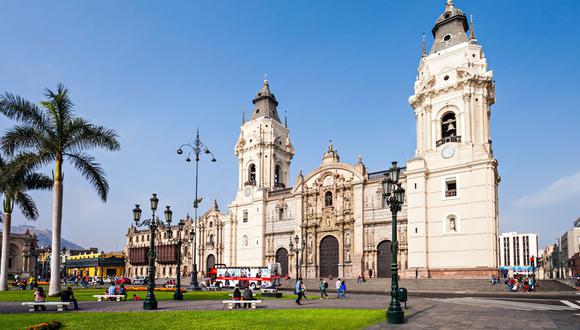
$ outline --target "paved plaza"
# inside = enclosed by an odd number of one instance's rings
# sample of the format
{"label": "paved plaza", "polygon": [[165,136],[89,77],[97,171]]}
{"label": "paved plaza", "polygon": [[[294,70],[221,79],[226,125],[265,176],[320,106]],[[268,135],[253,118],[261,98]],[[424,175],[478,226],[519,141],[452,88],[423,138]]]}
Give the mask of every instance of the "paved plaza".
{"label": "paved plaza", "polygon": [[[580,329],[580,294],[569,292],[564,295],[551,298],[520,295],[489,297],[476,297],[465,295],[441,298],[435,297],[410,297],[406,312],[407,323],[400,325],[377,324],[370,329],[394,328],[411,329],[419,328],[434,329],[482,329],[486,328],[513,329]],[[252,310],[244,309],[229,311],[220,300],[182,301],[173,301],[159,301],[159,309],[154,311],[143,311],[141,302],[128,301],[124,302],[107,302],[86,301],[78,302],[82,310],[66,312],[69,313],[98,312],[134,312],[159,313],[182,310],[201,311],[222,311],[226,313],[252,313]],[[337,300],[332,293],[330,299],[320,299],[313,291],[301,306],[297,305],[291,299],[267,299],[257,308],[261,310],[290,309],[294,310],[305,309],[386,309],[388,302],[387,295],[371,294],[349,294],[346,300]],[[0,313],[30,313],[18,302],[0,302]]]}

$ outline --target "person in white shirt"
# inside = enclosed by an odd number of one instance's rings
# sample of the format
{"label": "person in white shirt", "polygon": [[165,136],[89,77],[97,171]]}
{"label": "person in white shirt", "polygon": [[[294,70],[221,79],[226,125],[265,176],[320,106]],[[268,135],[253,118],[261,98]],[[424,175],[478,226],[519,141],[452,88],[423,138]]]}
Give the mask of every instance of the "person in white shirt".
{"label": "person in white shirt", "polygon": [[337,297],[339,298],[340,296],[339,289],[341,285],[341,281],[342,282],[340,278],[337,278],[336,283],[335,281],[335,285],[337,292]]}

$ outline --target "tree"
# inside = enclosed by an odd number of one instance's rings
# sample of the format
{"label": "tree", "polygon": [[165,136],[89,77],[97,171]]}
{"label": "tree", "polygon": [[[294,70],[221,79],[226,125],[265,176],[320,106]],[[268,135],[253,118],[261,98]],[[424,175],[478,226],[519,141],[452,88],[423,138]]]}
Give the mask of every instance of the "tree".
{"label": "tree", "polygon": [[4,199],[2,200],[3,212],[2,220],[3,224],[2,250],[0,262],[0,291],[4,291],[8,290],[8,276],[9,240],[11,228],[11,223],[12,213],[16,204],[21,212],[27,219],[36,220],[38,216],[38,211],[36,205],[31,196],[27,194],[27,190],[42,189],[46,190],[51,189],[53,182],[51,178],[43,174],[33,172],[31,168],[19,162],[19,156],[10,162],[6,162],[0,155],[0,196],[3,195]]}
{"label": "tree", "polygon": [[94,125],[75,115],[73,110],[74,106],[69,96],[69,90],[59,83],[56,92],[49,89],[45,89],[46,100],[40,102],[40,107],[25,99],[7,92],[0,97],[0,112],[20,124],[7,131],[0,141],[0,148],[9,155],[21,152],[25,163],[33,167],[54,164],[53,178],[54,182],[53,187],[52,241],[51,272],[49,295],[54,296],[60,292],[60,245],[62,218],[63,194],[63,169],[64,161],[68,160],[94,188],[102,201],[106,203],[109,187],[103,168],[96,162],[94,157],[86,153],[88,149],[99,148],[111,151],[115,151],[120,149],[117,132],[102,126]]}

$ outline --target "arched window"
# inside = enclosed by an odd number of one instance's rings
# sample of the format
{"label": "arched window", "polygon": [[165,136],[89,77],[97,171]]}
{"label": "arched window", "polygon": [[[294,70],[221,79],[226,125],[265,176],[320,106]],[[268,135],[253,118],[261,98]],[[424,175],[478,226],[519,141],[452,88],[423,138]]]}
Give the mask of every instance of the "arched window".
{"label": "arched window", "polygon": [[333,199],[332,192],[328,191],[325,194],[325,206],[332,206],[333,204]]}
{"label": "arched window", "polygon": [[242,245],[243,247],[247,247],[248,245],[248,239],[247,235],[243,235],[242,240]]}
{"label": "arched window", "polygon": [[457,136],[457,125],[455,113],[451,112],[449,112],[442,117],[441,122],[441,135],[443,139],[445,138]]}
{"label": "arched window", "polygon": [[248,170],[248,185],[255,185],[256,183],[256,168],[255,164],[250,164]]}
{"label": "arched window", "polygon": [[282,176],[282,173],[280,165],[276,165],[275,167],[274,176],[274,187],[284,188],[284,184],[280,181],[282,181],[281,174]]}

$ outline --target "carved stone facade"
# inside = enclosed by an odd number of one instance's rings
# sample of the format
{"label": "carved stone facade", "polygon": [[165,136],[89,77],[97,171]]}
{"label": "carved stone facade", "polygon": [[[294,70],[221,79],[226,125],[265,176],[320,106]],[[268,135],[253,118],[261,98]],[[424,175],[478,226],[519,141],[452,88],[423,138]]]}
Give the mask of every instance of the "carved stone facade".
{"label": "carved stone facade", "polygon": [[[37,261],[36,257],[38,252],[37,241],[37,235],[30,233],[27,228],[26,231],[22,234],[11,233],[9,238],[8,247],[9,245],[8,260],[8,265],[7,272],[9,280],[13,279],[15,275],[22,275],[22,274],[35,276]],[[0,245],[0,253],[1,251],[1,243]]]}
{"label": "carved stone facade", "polygon": [[[291,187],[289,169],[295,152],[286,120],[282,122],[277,110],[278,102],[266,80],[263,85],[253,100],[254,108],[249,121],[243,121],[234,151],[239,163],[238,190],[226,213],[221,213],[216,206],[201,217],[197,223],[200,271],[206,267],[209,261],[235,266],[263,266],[270,262],[280,262],[285,275],[313,278],[330,275],[348,278],[370,274],[386,277],[390,275],[392,216],[384,202],[381,182],[388,170],[369,173],[361,157],[353,164],[342,162],[331,142],[324,153],[321,165],[306,175],[299,173]],[[413,157],[408,160],[401,176],[402,187],[406,190],[405,202],[398,216],[398,266],[402,277],[414,277],[417,270],[424,277],[486,277],[497,268],[498,192],[499,177],[490,139],[490,120],[491,106],[495,101],[493,72],[487,70],[487,61],[472,29],[468,39],[466,33],[469,29],[465,14],[448,1],[444,12],[436,21],[433,31],[435,41],[429,55],[424,44],[413,95],[408,99],[415,113],[417,147]],[[298,258],[295,250],[298,246],[300,250]]]}

